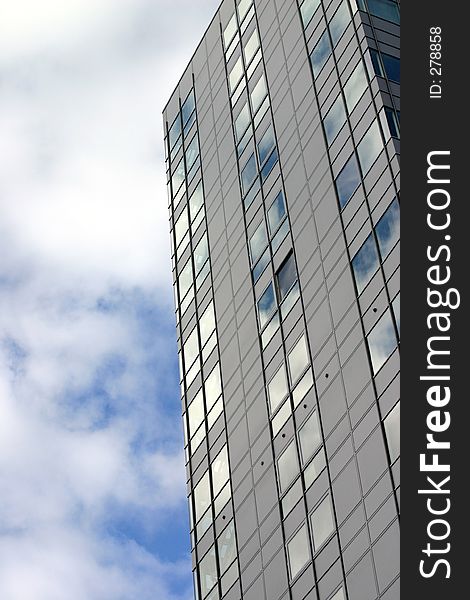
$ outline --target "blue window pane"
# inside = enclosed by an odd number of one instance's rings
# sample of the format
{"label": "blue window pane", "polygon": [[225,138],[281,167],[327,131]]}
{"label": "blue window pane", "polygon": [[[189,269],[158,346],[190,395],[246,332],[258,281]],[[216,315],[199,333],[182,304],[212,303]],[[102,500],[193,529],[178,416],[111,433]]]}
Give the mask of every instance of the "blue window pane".
{"label": "blue window pane", "polygon": [[301,14],[302,19],[304,27],[306,27],[312,18],[316,10],[320,4],[320,0],[305,0],[300,8]]}
{"label": "blue window pane", "polygon": [[263,181],[264,182],[277,162],[278,160],[278,154],[276,149],[274,149],[271,154],[269,158],[266,161],[261,171],[262,182]]}
{"label": "blue window pane", "polygon": [[194,164],[199,154],[198,139],[195,135],[188,146],[187,146],[185,155],[186,157],[186,161],[188,172]]}
{"label": "blue window pane", "polygon": [[385,109],[385,113],[391,137],[399,138],[400,137],[397,118],[393,109],[386,107]]}
{"label": "blue window pane", "polygon": [[252,154],[242,171],[241,176],[242,184],[242,188],[243,194],[246,194],[255,179],[257,174],[257,170],[256,159],[254,154]]}
{"label": "blue window pane", "polygon": [[274,233],[279,225],[283,220],[286,214],[286,210],[285,205],[283,192],[281,191],[276,198],[269,209],[267,214],[268,218],[268,222],[269,228],[271,235]]}
{"label": "blue window pane", "polygon": [[261,166],[274,148],[275,144],[274,131],[271,125],[264,134],[260,141],[258,145],[258,150],[259,162]]}
{"label": "blue window pane", "polygon": [[397,342],[394,328],[390,312],[391,311],[387,310],[372,330],[367,339],[369,347],[374,374],[376,374],[397,346]]}
{"label": "blue window pane", "polygon": [[179,115],[178,115],[171,127],[169,131],[169,139],[170,149],[172,149],[179,138],[181,134],[181,121]]}
{"label": "blue window pane", "polygon": [[346,114],[342,97],[339,95],[327,114],[324,120],[324,126],[328,144],[330,145],[342,127],[346,120]]}
{"label": "blue window pane", "polygon": [[386,54],[382,54],[382,59],[385,71],[386,74],[389,80],[399,83],[400,81],[400,59],[390,55]]}
{"label": "blue window pane", "polygon": [[363,175],[367,173],[377,158],[383,148],[383,144],[378,123],[374,121],[369,129],[360,142],[357,149],[360,163]]}
{"label": "blue window pane", "polygon": [[397,4],[394,0],[367,0],[369,11],[372,15],[376,16],[394,23],[399,24],[400,20],[400,13]]}
{"label": "blue window pane", "polygon": [[384,77],[384,73],[379,54],[376,50],[370,49],[370,54],[375,73],[377,76]]}
{"label": "blue window pane", "polygon": [[294,255],[291,253],[287,260],[283,264],[279,270],[276,275],[277,279],[277,283],[280,302],[284,299],[293,285],[297,280],[297,273],[295,264]]}
{"label": "blue window pane", "polygon": [[370,234],[365,242],[352,260],[353,271],[359,295],[360,294],[379,267],[379,259],[375,240],[372,234]]}
{"label": "blue window pane", "polygon": [[360,175],[355,155],[352,155],[336,179],[336,186],[341,209],[345,206],[359,185],[360,181]]}
{"label": "blue window pane", "polygon": [[382,260],[384,260],[390,251],[394,247],[400,236],[400,209],[396,197],[387,210],[378,222],[375,228]]}
{"label": "blue window pane", "polygon": [[329,25],[333,46],[335,46],[344,32],[347,26],[351,20],[347,2],[343,0],[343,2],[331,20]]}
{"label": "blue window pane", "polygon": [[326,30],[315,47],[310,56],[311,63],[314,76],[317,77],[330,55],[331,53],[331,47],[329,37]]}
{"label": "blue window pane", "polygon": [[276,307],[275,297],[273,284],[271,282],[258,302],[258,311],[261,329],[268,322],[270,317],[273,313]]}
{"label": "blue window pane", "polygon": [[262,254],[266,247],[268,242],[265,223],[264,224],[264,220],[257,229],[251,238],[249,243],[250,247],[250,252],[252,264],[255,264]]}
{"label": "blue window pane", "polygon": [[183,126],[187,124],[188,121],[195,109],[195,103],[194,90],[192,90],[182,106],[182,112]]}

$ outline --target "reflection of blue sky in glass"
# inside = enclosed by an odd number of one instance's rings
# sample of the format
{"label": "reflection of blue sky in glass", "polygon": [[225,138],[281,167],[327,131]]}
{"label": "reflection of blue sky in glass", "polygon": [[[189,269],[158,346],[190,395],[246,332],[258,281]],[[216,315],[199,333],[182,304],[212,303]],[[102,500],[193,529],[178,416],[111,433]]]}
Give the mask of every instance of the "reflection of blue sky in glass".
{"label": "reflection of blue sky in glass", "polygon": [[272,204],[268,211],[268,222],[271,235],[274,233],[286,214],[283,193],[281,191],[276,198]]}
{"label": "reflection of blue sky in glass", "polygon": [[399,204],[396,198],[395,198],[377,224],[375,228],[382,260],[383,261],[399,239],[400,235],[400,211]]}
{"label": "reflection of blue sky in glass", "polygon": [[355,155],[353,154],[337,177],[336,180],[336,185],[341,209],[345,206],[357,188],[360,182],[360,175]]}
{"label": "reflection of blue sky in glass", "polygon": [[274,146],[275,145],[274,134],[272,126],[271,125],[264,134],[261,139],[258,145],[259,161],[260,165],[262,165]]}
{"label": "reflection of blue sky in glass", "polygon": [[260,323],[261,328],[266,324],[273,312],[275,308],[275,299],[274,290],[272,282],[271,282],[268,287],[263,294],[258,302],[258,308]]}
{"label": "reflection of blue sky in glass", "polygon": [[267,238],[266,227],[264,221],[263,221],[256,230],[250,240],[250,249],[252,264],[255,264],[263,252],[266,247],[268,242]]}
{"label": "reflection of blue sky in glass", "polygon": [[314,76],[316,77],[320,72],[331,53],[331,47],[327,29],[324,33],[312,52],[310,56],[311,63]]}
{"label": "reflection of blue sky in glass", "polygon": [[365,242],[352,260],[353,271],[359,295],[363,290],[369,281],[378,268],[379,264],[379,259],[375,240],[372,234],[370,234]]}
{"label": "reflection of blue sky in glass", "polygon": [[253,154],[249,159],[244,167],[241,175],[242,183],[243,193],[246,194],[257,175],[257,168],[255,155]]}
{"label": "reflection of blue sky in glass", "polygon": [[368,342],[374,374],[376,374],[391,354],[397,345],[396,335],[389,309],[381,317],[368,336]]}

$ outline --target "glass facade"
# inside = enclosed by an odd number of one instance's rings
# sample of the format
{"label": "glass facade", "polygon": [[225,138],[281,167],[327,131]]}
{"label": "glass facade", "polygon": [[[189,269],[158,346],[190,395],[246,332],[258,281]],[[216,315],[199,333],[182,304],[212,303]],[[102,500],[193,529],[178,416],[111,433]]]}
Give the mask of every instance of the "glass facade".
{"label": "glass facade", "polygon": [[196,600],[399,600],[398,520],[400,483],[399,390],[399,158],[399,4],[391,0],[308,0],[283,3],[224,0],[164,111],[166,161],[180,375],[194,587]]}

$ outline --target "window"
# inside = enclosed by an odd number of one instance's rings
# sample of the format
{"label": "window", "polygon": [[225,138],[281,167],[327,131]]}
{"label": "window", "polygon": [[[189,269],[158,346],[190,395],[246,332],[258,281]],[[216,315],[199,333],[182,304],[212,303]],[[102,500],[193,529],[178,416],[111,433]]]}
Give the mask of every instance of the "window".
{"label": "window", "polygon": [[306,490],[314,482],[326,466],[326,462],[325,457],[323,450],[320,450],[304,471],[304,478]]}
{"label": "window", "polygon": [[377,50],[370,49],[370,53],[373,66],[376,75],[382,77],[388,77],[389,80],[400,83],[400,59],[391,55],[383,53],[381,55]]}
{"label": "window", "polygon": [[258,311],[260,323],[260,327],[263,328],[268,321],[275,310],[276,306],[273,284],[271,282],[263,294],[258,302]]}
{"label": "window", "polygon": [[388,107],[385,107],[385,114],[391,137],[400,138],[399,126],[397,117],[394,110]]}
{"label": "window", "polygon": [[268,223],[271,235],[273,235],[282,221],[286,215],[286,211],[283,192],[281,191],[276,198],[269,209],[267,214],[268,218]]}
{"label": "window", "polygon": [[253,153],[248,160],[241,173],[242,191],[245,196],[256,178],[257,174],[257,170],[256,159]]}
{"label": "window", "polygon": [[203,422],[204,418],[204,407],[202,391],[200,391],[188,407],[188,411],[189,427],[190,436],[191,438]]}
{"label": "window", "polygon": [[202,348],[206,343],[215,329],[215,321],[214,306],[212,300],[211,302],[200,319],[199,324],[200,327],[201,343]]}
{"label": "window", "polygon": [[305,0],[300,8],[301,15],[304,27],[306,27],[312,18],[316,10],[320,4],[320,0]]}
{"label": "window", "polygon": [[182,107],[182,116],[184,132],[186,136],[187,131],[191,125],[194,121],[195,117],[195,101],[194,90],[192,90],[185,101]]}
{"label": "window", "polygon": [[238,11],[240,22],[243,20],[249,9],[252,3],[252,0],[241,0],[238,5]]}
{"label": "window", "polygon": [[186,294],[192,285],[193,281],[193,271],[192,266],[191,259],[189,259],[181,271],[178,278],[179,282],[180,298],[180,302],[184,298]]}
{"label": "window", "polygon": [[395,198],[377,224],[375,228],[381,256],[382,260],[384,260],[399,239],[400,233],[400,209],[397,199]]}
{"label": "window", "polygon": [[342,97],[339,95],[331,107],[324,119],[324,126],[328,145],[330,145],[346,121],[346,114]]}
{"label": "window", "polygon": [[384,67],[385,72],[389,80],[400,83],[400,59],[390,55],[382,53],[382,60]]}
{"label": "window", "polygon": [[267,89],[265,79],[263,74],[251,93],[251,100],[252,104],[253,114],[255,114],[261,105],[263,101],[267,95]]}
{"label": "window", "polygon": [[330,600],[345,600],[344,592],[342,586],[331,598]]}
{"label": "window", "polygon": [[237,31],[237,23],[235,13],[231,18],[226,27],[223,34],[225,46],[227,48],[234,36]]}
{"label": "window", "polygon": [[360,142],[357,149],[360,163],[363,175],[366,175],[377,158],[383,148],[382,140],[378,123],[374,121]]}
{"label": "window", "polygon": [[204,515],[211,504],[211,500],[209,478],[209,474],[207,470],[206,472],[199,482],[195,487],[194,492],[195,511],[196,519],[196,523]]}
{"label": "window", "polygon": [[360,175],[355,155],[353,153],[335,180],[340,206],[342,209],[346,205],[359,185],[360,181]]}
{"label": "window", "polygon": [[369,334],[367,339],[373,368],[374,375],[378,372],[383,365],[394,350],[397,344],[394,327],[389,309],[382,316]]}
{"label": "window", "polygon": [[263,253],[268,244],[268,240],[266,231],[266,227],[264,221],[258,226],[255,232],[252,236],[249,242],[251,261],[252,265],[256,264],[256,263]]}
{"label": "window", "polygon": [[397,4],[394,0],[367,0],[368,9],[371,14],[394,23],[399,24],[400,20],[400,13]]}
{"label": "window", "polygon": [[172,125],[169,131],[169,140],[170,150],[174,150],[173,149],[176,143],[179,139],[181,135],[181,120],[179,115],[178,115]]}
{"label": "window", "polygon": [[198,144],[197,135],[195,135],[186,149],[185,155],[186,159],[187,170],[189,171],[194,164],[199,154],[199,149]]}
{"label": "window", "polygon": [[325,64],[331,53],[331,47],[328,33],[325,29],[325,31],[310,55],[310,59],[312,67],[314,77],[316,78],[322,69]]}
{"label": "window", "polygon": [[287,546],[289,565],[291,579],[293,579],[310,560],[310,555],[308,537],[306,527],[304,524],[288,543]]}
{"label": "window", "polygon": [[241,56],[239,56],[232,69],[229,75],[229,79],[230,93],[233,93],[235,89],[243,74],[243,68]]}
{"label": "window", "polygon": [[235,537],[235,530],[233,520],[227,527],[217,541],[220,570],[223,574],[235,559],[237,555]]}
{"label": "window", "polygon": [[184,181],[185,177],[185,173],[184,164],[183,160],[181,159],[174,171],[172,177],[172,184],[173,194],[175,194],[178,190]]}
{"label": "window", "polygon": [[329,25],[330,32],[333,44],[335,46],[344,32],[346,28],[351,20],[349,11],[347,1],[343,1],[342,3],[332,18]]}
{"label": "window", "polygon": [[247,65],[250,63],[260,46],[259,41],[257,29],[255,28],[250,38],[247,42],[244,48],[245,57],[245,61]]}
{"label": "window", "polygon": [[214,496],[217,496],[229,478],[229,470],[228,463],[227,446],[225,445],[216,458],[213,462],[211,467],[212,471],[213,490]]}
{"label": "window", "polygon": [[273,128],[274,127],[270,126],[263,135],[258,145],[258,150],[259,164],[263,165],[265,161],[275,146],[275,141]]}
{"label": "window", "polygon": [[385,419],[384,424],[391,462],[393,463],[400,454],[400,402],[398,402],[396,406],[392,409]]}
{"label": "window", "polygon": [[377,270],[379,266],[379,259],[375,240],[373,234],[370,234],[355,256],[352,261],[352,265],[358,293],[359,295],[361,293]]}
{"label": "window", "polygon": [[279,481],[281,492],[285,492],[288,487],[298,474],[299,470],[296,445],[293,440],[282,454],[278,460],[278,467]]}
{"label": "window", "polygon": [[290,352],[288,356],[288,362],[291,382],[291,386],[295,384],[309,364],[309,361],[306,343],[305,336],[302,336]]}
{"label": "window", "polygon": [[217,581],[217,575],[215,553],[214,545],[200,562],[199,567],[201,591],[202,600],[203,600],[215,585]]}
{"label": "window", "polygon": [[302,426],[299,431],[299,438],[301,457],[303,464],[305,464],[315,452],[321,444],[321,438],[317,412],[315,410],[312,414]]}
{"label": "window", "polygon": [[235,130],[237,142],[238,142],[242,139],[243,135],[246,131],[251,121],[250,113],[248,103],[245,103],[238,116],[235,121]]}
{"label": "window", "polygon": [[362,62],[359,63],[349,78],[344,87],[344,90],[347,108],[349,113],[351,113],[366,89],[368,84],[366,74]]}
{"label": "window", "polygon": [[294,284],[297,280],[297,272],[293,253],[291,252],[276,274],[277,287],[280,303],[285,298]]}
{"label": "window", "polygon": [[203,191],[202,186],[202,182],[200,182],[195,189],[189,200],[189,204],[190,218],[193,222],[204,202]]}
{"label": "window", "polygon": [[200,241],[196,247],[194,251],[194,257],[195,269],[196,277],[208,259],[209,253],[207,235],[205,234]]}
{"label": "window", "polygon": [[288,392],[287,379],[285,367],[284,362],[271,380],[268,385],[268,396],[271,414],[274,413],[277,408],[282,402],[286,396]]}
{"label": "window", "polygon": [[197,328],[195,327],[190,335],[184,344],[184,352],[185,368],[187,373],[189,368],[193,363],[197,357],[199,353],[199,345],[197,333]]}
{"label": "window", "polygon": [[[175,225],[175,235],[176,247],[178,247],[181,242],[188,231],[189,226],[188,217],[188,213],[186,208],[184,208]],[[185,248],[189,240],[189,236],[185,242],[184,246]]]}
{"label": "window", "polygon": [[206,398],[207,408],[208,412],[218,399],[222,392],[221,386],[220,371],[219,365],[217,364],[205,381],[205,385],[204,383]]}
{"label": "window", "polygon": [[335,529],[330,497],[328,494],[320,503],[311,516],[311,521],[313,536],[314,546],[315,552],[319,549]]}

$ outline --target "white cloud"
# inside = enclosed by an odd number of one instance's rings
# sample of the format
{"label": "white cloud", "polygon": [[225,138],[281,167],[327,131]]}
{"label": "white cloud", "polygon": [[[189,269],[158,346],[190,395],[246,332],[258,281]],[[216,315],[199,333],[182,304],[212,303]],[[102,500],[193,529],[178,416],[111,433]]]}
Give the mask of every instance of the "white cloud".
{"label": "white cloud", "polygon": [[189,599],[190,564],[180,553],[158,539],[174,529],[175,516],[182,519],[181,530],[186,528],[184,472],[175,367],[168,223],[162,150],[161,109],[216,8],[217,0],[195,3],[188,0],[76,0],[66,1],[0,3],[0,235],[3,243],[0,270],[0,595],[3,600],[104,600]]}

